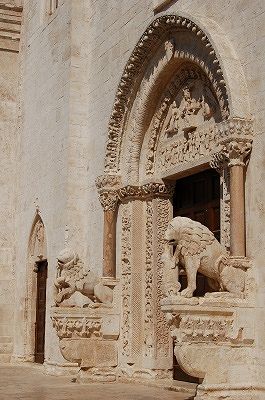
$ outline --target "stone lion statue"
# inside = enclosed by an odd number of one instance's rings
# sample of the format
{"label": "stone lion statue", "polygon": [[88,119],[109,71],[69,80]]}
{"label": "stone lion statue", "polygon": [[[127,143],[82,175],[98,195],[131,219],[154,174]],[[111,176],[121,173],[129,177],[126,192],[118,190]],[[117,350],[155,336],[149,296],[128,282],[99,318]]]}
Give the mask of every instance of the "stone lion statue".
{"label": "stone lion statue", "polygon": [[79,292],[95,303],[111,303],[113,299],[113,294],[111,289],[103,284],[98,276],[85,267],[84,263],[81,261],[76,253],[70,249],[66,248],[59,253],[57,260],[58,260],[57,267],[57,278],[54,284],[56,289],[55,300],[56,305],[60,305],[65,300],[70,298],[75,292]]}
{"label": "stone lion statue", "polygon": [[[244,290],[245,284],[245,273],[242,269],[233,267],[229,263],[229,256],[226,251],[206,226],[189,218],[183,217],[177,217],[171,220],[165,233],[166,246],[162,258],[165,267],[164,276],[164,288],[167,295],[177,295],[180,289],[180,284],[178,281],[178,268],[183,266],[187,275],[187,287],[179,293],[186,298],[193,297],[193,294],[196,289],[196,277],[198,272],[207,277],[211,286],[215,289],[221,291],[227,291],[240,296]],[[171,251],[173,246],[175,246],[175,252]]]}

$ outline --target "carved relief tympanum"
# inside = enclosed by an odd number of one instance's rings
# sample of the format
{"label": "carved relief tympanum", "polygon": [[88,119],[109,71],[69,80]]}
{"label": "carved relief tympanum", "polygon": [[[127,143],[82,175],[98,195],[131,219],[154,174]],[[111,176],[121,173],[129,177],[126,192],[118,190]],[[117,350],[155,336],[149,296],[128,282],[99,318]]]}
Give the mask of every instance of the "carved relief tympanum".
{"label": "carved relief tympanum", "polygon": [[[179,92],[170,107],[164,124],[165,134],[169,136],[182,133],[186,134],[195,130],[206,121],[214,120],[213,116],[215,112],[216,108],[215,102],[212,94],[209,88],[207,88],[201,80],[194,80],[185,84]],[[210,100],[206,99],[207,96]],[[211,101],[211,107],[209,104]]]}

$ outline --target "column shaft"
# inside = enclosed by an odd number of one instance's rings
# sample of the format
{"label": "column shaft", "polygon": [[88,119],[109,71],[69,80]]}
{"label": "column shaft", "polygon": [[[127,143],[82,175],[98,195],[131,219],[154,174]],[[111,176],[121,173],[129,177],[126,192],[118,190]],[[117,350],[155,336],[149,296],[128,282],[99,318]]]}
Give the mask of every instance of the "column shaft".
{"label": "column shaft", "polygon": [[104,228],[103,251],[103,277],[111,277],[116,278],[116,220],[117,212],[112,210],[105,210],[104,213]]}
{"label": "column shaft", "polygon": [[230,236],[231,256],[245,256],[245,204],[244,181],[244,165],[234,165],[230,167]]}

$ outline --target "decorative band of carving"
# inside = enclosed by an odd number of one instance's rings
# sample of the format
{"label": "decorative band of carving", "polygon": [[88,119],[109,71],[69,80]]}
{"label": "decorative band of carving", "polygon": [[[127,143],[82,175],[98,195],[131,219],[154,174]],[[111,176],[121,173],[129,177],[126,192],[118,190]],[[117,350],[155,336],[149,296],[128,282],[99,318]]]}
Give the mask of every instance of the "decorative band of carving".
{"label": "decorative band of carving", "polygon": [[218,124],[218,138],[217,151],[212,155],[212,159],[210,163],[211,167],[221,171],[226,165],[231,166],[239,165],[244,166],[250,154],[252,149],[253,133],[253,121],[245,119],[234,118]]}
{"label": "decorative band of carving", "polygon": [[101,319],[93,319],[85,317],[51,317],[53,323],[53,327],[56,329],[58,337],[61,339],[64,338],[71,338],[78,337],[80,338],[97,337],[101,336]]}
{"label": "decorative band of carving", "polygon": [[176,344],[189,343],[214,343],[217,345],[221,345],[225,343],[232,345],[240,344],[241,345],[251,345],[253,342],[253,338],[249,334],[245,326],[235,320],[234,314],[228,315],[213,315],[213,313],[204,313],[202,309],[201,312],[197,311],[196,315],[191,313],[167,313],[167,320],[171,327],[171,334]]}
{"label": "decorative band of carving", "polygon": [[133,199],[146,199],[156,197],[161,197],[168,198],[173,196],[174,189],[174,185],[171,183],[158,183],[154,182],[145,184],[141,186],[133,185],[129,185],[122,187],[118,187],[120,181],[120,177],[113,175],[107,175],[99,177],[96,181],[96,185],[98,189],[99,195],[99,199],[104,210],[105,211],[110,210],[115,211],[118,204],[118,202],[122,202],[126,200]]}
{"label": "decorative band of carving", "polygon": [[129,185],[119,189],[118,194],[120,201],[127,200],[132,198],[145,199],[155,197],[163,197],[167,198],[173,196],[174,189],[174,185],[170,183],[156,183],[152,182],[141,186],[133,186]]}

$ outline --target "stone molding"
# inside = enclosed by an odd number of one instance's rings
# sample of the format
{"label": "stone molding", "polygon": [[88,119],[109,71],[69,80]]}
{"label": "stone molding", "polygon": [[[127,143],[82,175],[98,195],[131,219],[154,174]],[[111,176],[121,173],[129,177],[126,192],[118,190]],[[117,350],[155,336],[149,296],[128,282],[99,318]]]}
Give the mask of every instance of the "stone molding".
{"label": "stone molding", "polygon": [[115,211],[117,207],[118,203],[123,202],[128,200],[137,199],[146,200],[152,198],[159,197],[168,198],[173,196],[174,189],[174,185],[171,183],[151,182],[140,186],[136,185],[128,185],[123,187],[119,187],[120,181],[120,177],[113,175],[104,175],[97,178],[96,183],[99,195],[99,199],[104,211]]}
{"label": "stone molding", "polygon": [[22,7],[12,5],[8,3],[3,3],[5,4],[0,4],[0,28],[1,32],[0,43],[0,50],[3,50],[13,52],[19,52],[20,28],[21,30]]}
{"label": "stone molding", "polygon": [[[225,82],[221,67],[219,63],[218,57],[207,35],[193,22],[187,18],[176,15],[166,15],[157,18],[152,22],[143,34],[132,53],[126,65],[121,78],[116,95],[108,129],[108,140],[106,148],[105,167],[105,172],[118,171],[119,166],[120,148],[124,119],[136,79],[153,53],[153,49],[157,47],[163,37],[173,29],[179,29],[189,31],[201,40],[204,50],[209,56],[211,67],[211,72],[203,60],[198,59],[197,62],[201,64],[201,67],[207,70],[205,75],[211,76],[213,85],[220,104],[228,117],[228,97],[226,91]],[[196,61],[196,55],[192,53],[184,56],[192,61]],[[181,54],[176,54],[176,57],[181,57]]]}

